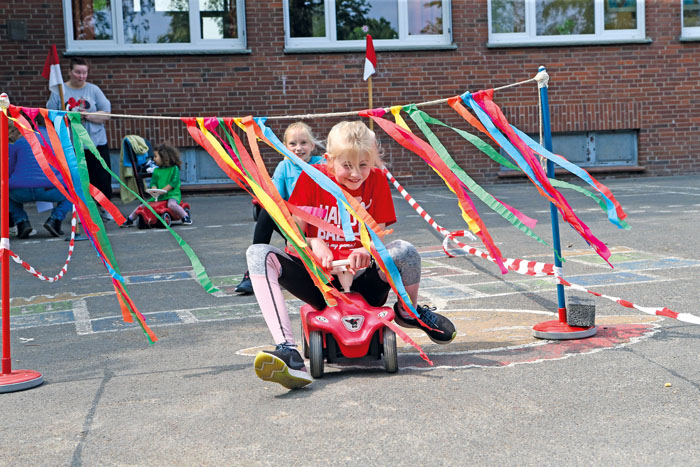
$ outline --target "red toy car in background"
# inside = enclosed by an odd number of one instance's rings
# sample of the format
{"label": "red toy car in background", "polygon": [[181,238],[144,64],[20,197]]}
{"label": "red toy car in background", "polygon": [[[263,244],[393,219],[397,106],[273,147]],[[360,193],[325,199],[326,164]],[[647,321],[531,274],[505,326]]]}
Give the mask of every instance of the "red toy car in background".
{"label": "red toy car in background", "polygon": [[[145,205],[140,205],[134,213],[136,225],[140,229],[152,228],[156,227],[160,228],[164,228],[163,224],[155,216]],[[149,204],[163,219],[169,227],[173,221],[183,220],[183,219],[167,207],[168,200],[150,202]],[[183,202],[179,205],[184,209],[188,216],[190,215],[190,207],[189,203]]]}

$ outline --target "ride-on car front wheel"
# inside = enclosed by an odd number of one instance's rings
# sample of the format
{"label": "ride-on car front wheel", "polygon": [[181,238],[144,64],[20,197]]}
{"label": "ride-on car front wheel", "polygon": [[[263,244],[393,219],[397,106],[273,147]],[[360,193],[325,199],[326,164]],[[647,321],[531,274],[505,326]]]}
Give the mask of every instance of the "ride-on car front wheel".
{"label": "ride-on car front wheel", "polygon": [[323,339],[323,337],[320,331],[311,331],[309,337],[309,348],[310,370],[311,376],[314,378],[322,378],[324,371]]}
{"label": "ride-on car front wheel", "polygon": [[396,373],[398,370],[398,363],[397,352],[396,335],[390,328],[384,329],[383,344],[384,359],[385,363],[385,368],[388,373]]}
{"label": "ride-on car front wheel", "polygon": [[[164,221],[165,221],[165,225],[170,226],[172,221],[172,217],[171,216],[168,212],[164,212],[161,216]],[[162,224],[160,224],[159,227],[163,227],[164,228]]]}

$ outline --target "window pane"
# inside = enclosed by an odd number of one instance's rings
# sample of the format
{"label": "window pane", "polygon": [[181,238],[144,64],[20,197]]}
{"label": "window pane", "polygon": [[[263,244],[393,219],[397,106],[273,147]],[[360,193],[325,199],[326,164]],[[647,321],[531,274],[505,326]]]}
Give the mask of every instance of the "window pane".
{"label": "window pane", "polygon": [[337,40],[353,40],[364,39],[367,34],[371,34],[374,39],[398,39],[398,0],[336,0]]}
{"label": "window pane", "polygon": [[596,162],[600,164],[629,164],[636,163],[637,159],[637,136],[636,132],[628,131],[620,131],[607,133],[595,132],[595,144]]}
{"label": "window pane", "polygon": [[604,4],[605,18],[605,30],[636,29],[637,27],[637,7],[636,0],[605,0]]}
{"label": "window pane", "polygon": [[408,0],[408,35],[423,35],[434,34],[439,35],[443,33],[442,8],[442,0]]}
{"label": "window pane", "polygon": [[113,35],[112,24],[112,17],[110,0],[72,0],[73,25],[74,37],[75,40],[107,40],[112,39]]}
{"label": "window pane", "polygon": [[492,8],[491,12],[492,28],[492,33],[521,33],[525,32],[525,0],[492,0]]}
{"label": "window pane", "polygon": [[189,0],[123,0],[124,40],[126,44],[177,43],[190,42],[189,17]]}
{"label": "window pane", "polygon": [[199,0],[201,39],[229,39],[238,37],[237,27],[236,0]]}
{"label": "window pane", "polygon": [[537,0],[536,5],[537,35],[560,35],[583,34],[594,34],[595,30],[594,17],[594,0]]}
{"label": "window pane", "polygon": [[324,0],[289,0],[289,10],[290,32],[290,37],[326,37],[325,24],[325,15]]}
{"label": "window pane", "polygon": [[683,27],[700,27],[700,0],[684,0],[683,5]]}

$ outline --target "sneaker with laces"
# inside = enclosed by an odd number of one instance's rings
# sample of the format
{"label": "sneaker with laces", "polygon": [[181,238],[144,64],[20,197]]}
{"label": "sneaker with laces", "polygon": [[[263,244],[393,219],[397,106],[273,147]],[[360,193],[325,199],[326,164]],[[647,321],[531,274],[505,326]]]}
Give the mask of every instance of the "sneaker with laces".
{"label": "sneaker with laces", "polygon": [[314,381],[308,373],[301,356],[296,349],[285,344],[279,344],[274,351],[265,351],[259,352],[256,356],[254,364],[256,374],[260,379],[277,383],[288,389],[294,389],[303,387]]}
{"label": "sneaker with laces", "polygon": [[120,225],[120,227],[125,228],[133,226],[134,222],[131,218],[127,217],[124,223]]}
{"label": "sneaker with laces", "polygon": [[191,225],[193,223],[190,216],[187,216],[183,218],[182,223],[185,225]]}
{"label": "sneaker with laces", "polygon": [[250,279],[249,273],[250,272],[246,271],[241,281],[234,290],[237,293],[244,295],[248,295],[253,293],[252,283]]}
{"label": "sneaker with laces", "polygon": [[437,308],[426,305],[417,305],[417,311],[421,321],[432,329],[425,328],[418,320],[413,317],[403,317],[399,311],[400,302],[396,302],[394,306],[395,315],[394,319],[396,323],[403,327],[408,327],[422,329],[428,336],[431,340],[437,344],[449,344],[456,336],[457,332],[452,322],[444,316],[434,312]]}

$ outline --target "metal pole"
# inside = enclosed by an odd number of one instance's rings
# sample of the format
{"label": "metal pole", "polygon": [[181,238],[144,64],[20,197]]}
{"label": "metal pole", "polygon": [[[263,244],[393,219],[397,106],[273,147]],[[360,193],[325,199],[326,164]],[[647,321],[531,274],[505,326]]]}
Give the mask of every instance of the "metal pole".
{"label": "metal pole", "polygon": [[[3,111],[0,115],[0,204],[1,208],[0,215],[0,236],[3,246],[9,247],[9,185],[8,181],[9,163],[9,139],[8,120],[7,116]],[[11,374],[10,329],[10,289],[9,266],[9,256],[6,250],[2,250],[1,257],[1,270],[2,330],[2,375]]]}
{"label": "metal pole", "polygon": [[1,93],[0,98],[0,106],[5,112],[0,111],[0,241],[1,271],[0,285],[2,328],[2,360],[0,378],[0,393],[19,391],[35,387],[43,383],[43,377],[41,373],[31,370],[12,370],[11,362],[10,335],[10,309],[9,232],[9,122],[7,114],[10,104],[6,93]]}
{"label": "metal pole", "polygon": [[[562,284],[556,283],[558,303],[558,319],[539,323],[533,326],[533,336],[538,338],[564,340],[585,338],[594,335],[598,329],[594,326],[587,328],[569,326],[567,320],[567,313],[564,289]],[[548,101],[548,77],[545,66],[541,66],[535,79],[538,83],[541,106],[542,127],[544,147],[551,152],[553,148],[551,133],[550,115]],[[550,202],[550,212],[553,236],[552,240],[555,253],[554,262],[556,274],[560,274],[562,266],[558,212],[554,203]],[[547,176],[551,179],[555,179],[555,170],[553,161],[547,160],[546,167]]]}
{"label": "metal pole", "polygon": [[[553,150],[549,107],[548,102],[548,84],[545,82],[539,89],[541,101],[542,125],[543,130],[544,146],[549,151]],[[550,202],[550,212],[553,240],[553,246],[555,251],[554,262],[555,267],[562,268],[559,225],[558,212],[556,206]],[[566,322],[566,306],[564,288],[562,284],[556,284],[557,291],[559,314],[559,318],[561,322]],[[547,160],[546,165],[547,176],[551,179],[555,179],[555,169],[553,161]],[[537,72],[542,72],[546,71],[545,66],[540,66]]]}

